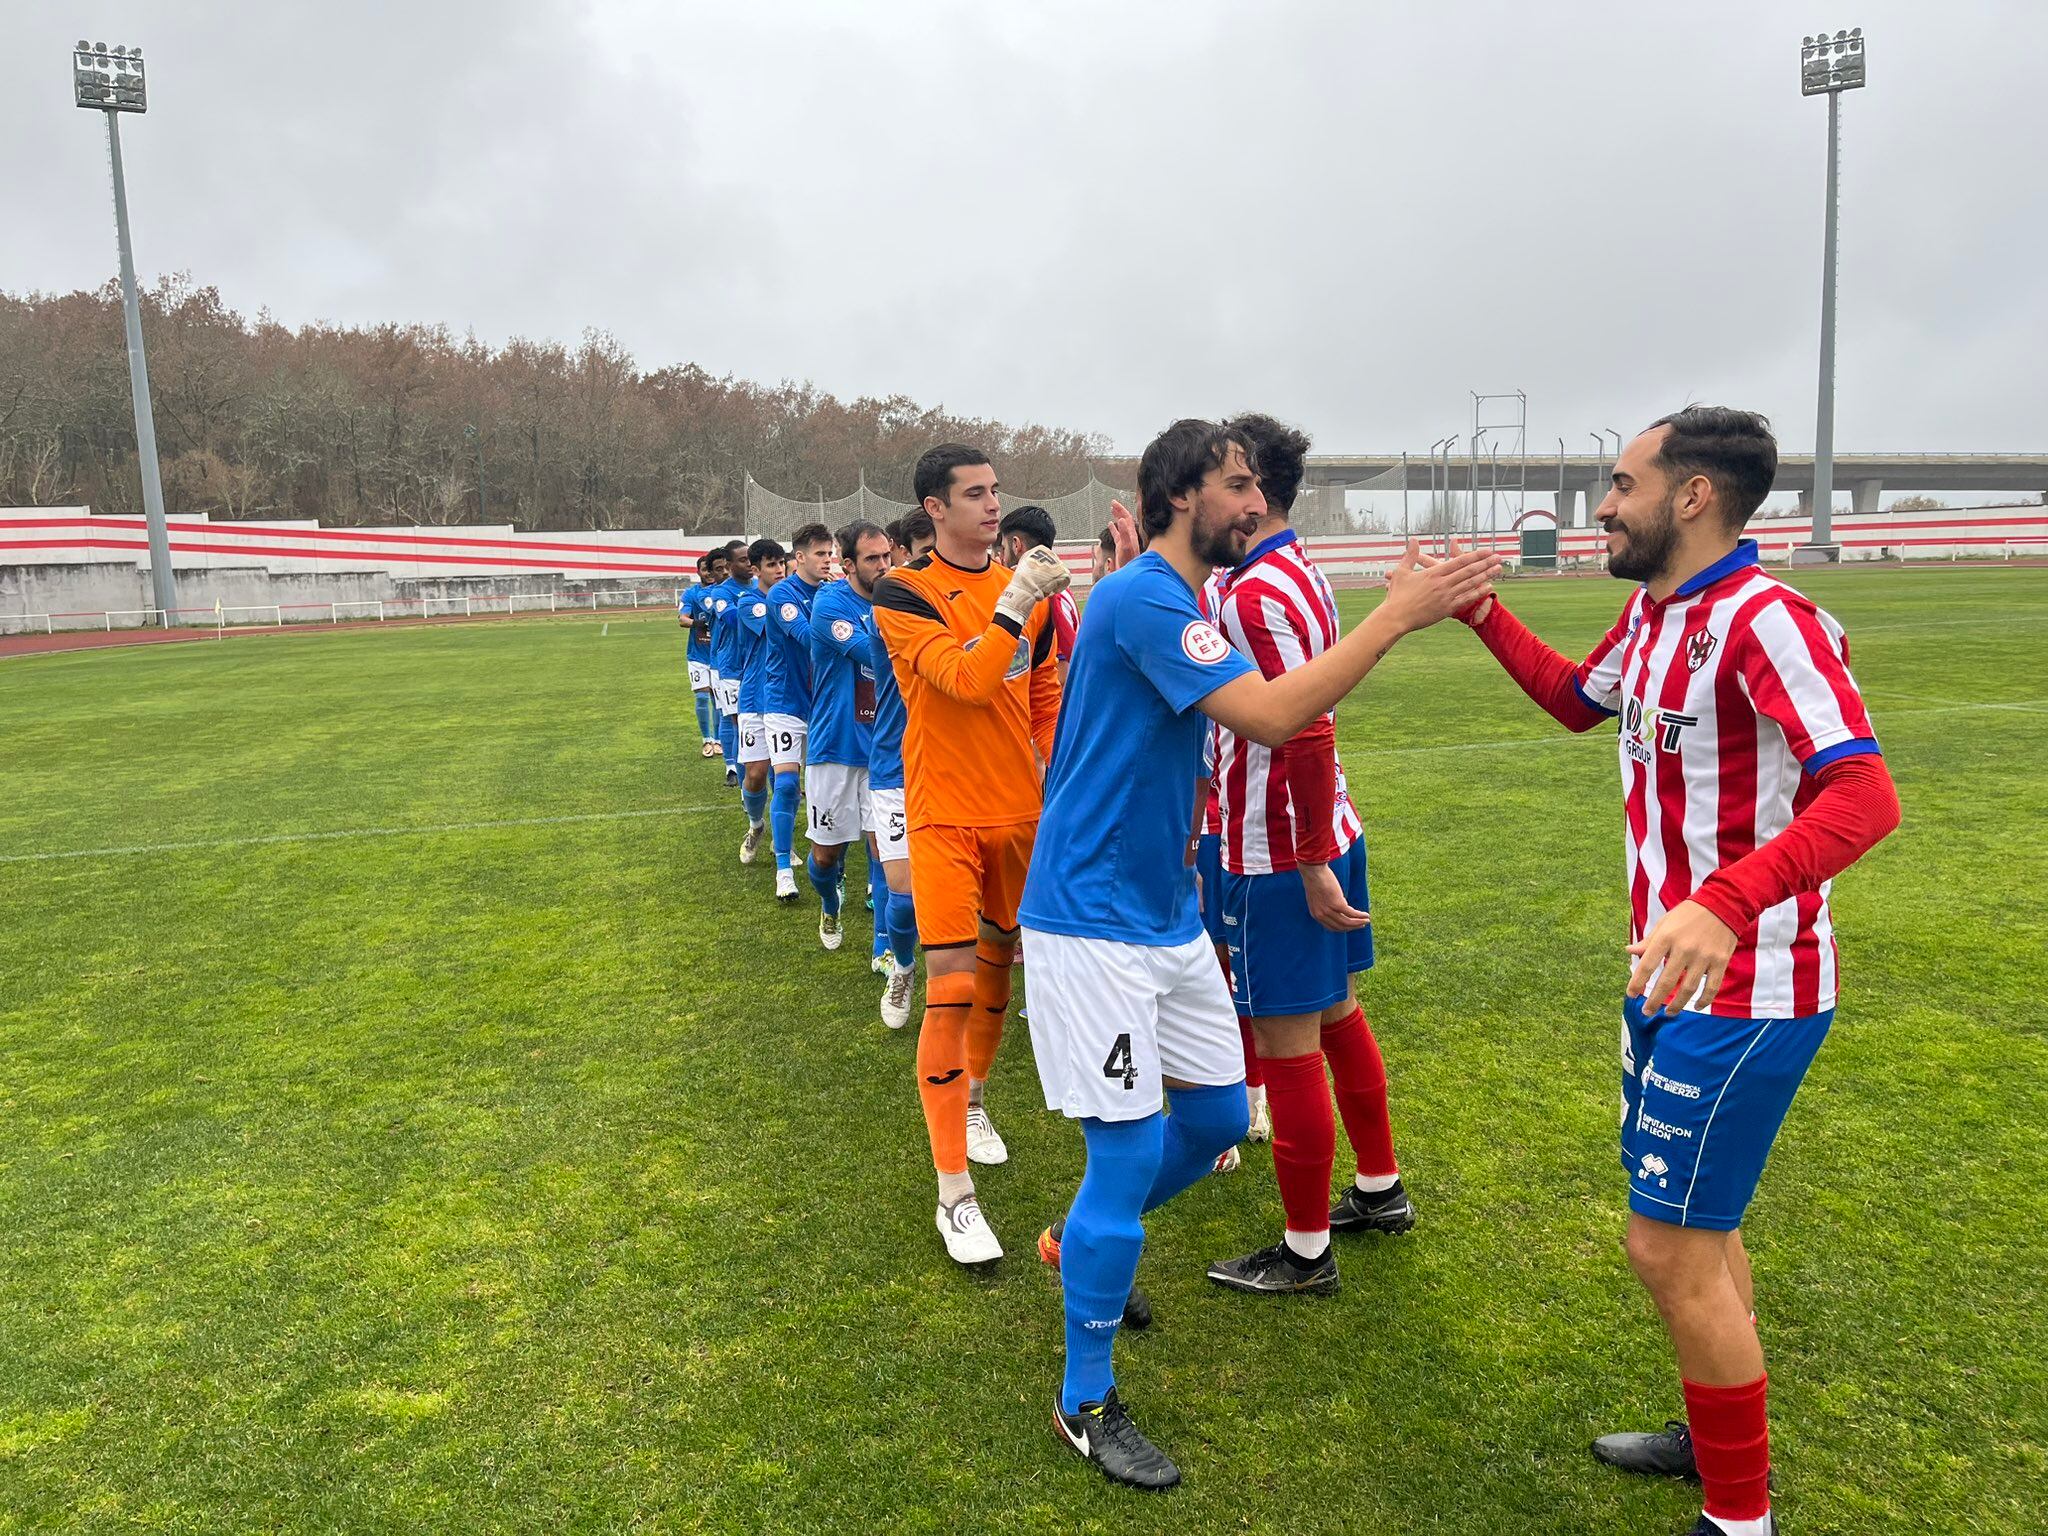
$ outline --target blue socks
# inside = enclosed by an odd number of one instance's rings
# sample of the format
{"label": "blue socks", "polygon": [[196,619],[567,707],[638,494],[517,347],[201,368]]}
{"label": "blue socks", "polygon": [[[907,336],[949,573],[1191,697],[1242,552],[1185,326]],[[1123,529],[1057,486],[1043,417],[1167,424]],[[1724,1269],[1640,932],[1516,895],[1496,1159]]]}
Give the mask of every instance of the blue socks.
{"label": "blue socks", "polygon": [[694,698],[701,739],[708,742],[719,738],[717,721],[710,694],[706,692],[695,692]]}
{"label": "blue socks", "polygon": [[774,770],[771,817],[773,847],[778,867],[789,867],[798,798],[798,773],[792,768]]}
{"label": "blue socks", "polygon": [[[819,896],[824,914],[836,916],[840,912],[843,869],[843,865],[835,865],[829,868],[820,866],[814,852],[807,858],[806,869],[810,884]],[[780,812],[778,811],[778,827],[780,824]]]}
{"label": "blue socks", "polygon": [[758,827],[762,822],[768,807],[769,788],[765,785],[758,789],[747,789],[742,781],[742,795],[743,805],[751,825]]}
{"label": "blue socks", "polygon": [[1167,1089],[1170,1112],[1165,1118],[1162,1155],[1143,1208],[1147,1213],[1162,1204],[1209,1172],[1217,1156],[1243,1139],[1249,1128],[1248,1096],[1243,1082],[1226,1085]]}
{"label": "blue socks", "polygon": [[913,898],[910,892],[899,893],[886,891],[887,908],[878,907],[878,912],[886,911],[886,924],[892,952],[899,967],[907,969],[914,964],[917,935]]}
{"label": "blue socks", "polygon": [[872,954],[878,958],[889,950],[889,931],[890,895],[880,860],[870,855],[868,860],[869,898],[873,914],[873,941]]}
{"label": "blue socks", "polygon": [[731,770],[738,766],[738,726],[736,717],[719,714],[718,719],[718,738],[726,767]]}
{"label": "blue socks", "polygon": [[1112,1349],[1136,1272],[1143,1241],[1141,1213],[1147,1191],[1155,1184],[1160,1169],[1167,1117],[1155,1114],[1139,1120],[1115,1122],[1089,1118],[1081,1122],[1087,1149],[1086,1169],[1061,1235],[1060,1267],[1065,1319],[1066,1353],[1061,1399],[1064,1412],[1075,1413],[1083,1402],[1100,1401],[1114,1384]]}

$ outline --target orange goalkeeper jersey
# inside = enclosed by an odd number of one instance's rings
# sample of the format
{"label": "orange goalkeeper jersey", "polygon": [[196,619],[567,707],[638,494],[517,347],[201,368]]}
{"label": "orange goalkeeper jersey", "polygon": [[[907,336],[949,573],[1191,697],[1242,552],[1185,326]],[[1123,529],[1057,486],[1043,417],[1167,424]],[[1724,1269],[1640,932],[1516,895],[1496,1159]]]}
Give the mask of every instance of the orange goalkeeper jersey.
{"label": "orange goalkeeper jersey", "polygon": [[907,824],[992,827],[1036,820],[1042,809],[1041,764],[1049,759],[1060,698],[1049,605],[1038,604],[1021,630],[993,611],[1011,573],[991,560],[980,571],[953,565],[933,551],[891,572],[877,585],[874,613],[907,706],[903,745]]}

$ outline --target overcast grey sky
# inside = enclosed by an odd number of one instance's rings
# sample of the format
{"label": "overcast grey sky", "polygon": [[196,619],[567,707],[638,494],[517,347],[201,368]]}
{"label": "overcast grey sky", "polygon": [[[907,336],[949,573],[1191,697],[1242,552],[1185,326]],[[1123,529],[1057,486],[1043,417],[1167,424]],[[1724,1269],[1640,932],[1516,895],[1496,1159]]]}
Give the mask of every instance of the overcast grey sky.
{"label": "overcast grey sky", "polygon": [[141,271],[188,270],[246,312],[266,307],[286,322],[440,321],[495,342],[612,329],[647,367],[687,361],[761,380],[806,379],[839,394],[902,392],[961,411],[1101,431],[1132,450],[1173,415],[1261,407],[1303,422],[1323,449],[1411,449],[1470,424],[1469,390],[1527,390],[1534,452],[1701,398],[1769,410],[1790,449],[1812,445],[1826,109],[1796,85],[1801,31],[1862,25],[1871,40],[1870,86],[1844,101],[1839,450],[2048,448],[2048,95],[2048,4],[1965,0],[1808,0],[1807,4],[1490,3],[874,0],[870,3],[350,0],[350,4],[0,0],[0,289],[95,286],[114,270],[103,132],[70,103],[67,48],[78,37],[145,46],[151,113],[123,126]]}

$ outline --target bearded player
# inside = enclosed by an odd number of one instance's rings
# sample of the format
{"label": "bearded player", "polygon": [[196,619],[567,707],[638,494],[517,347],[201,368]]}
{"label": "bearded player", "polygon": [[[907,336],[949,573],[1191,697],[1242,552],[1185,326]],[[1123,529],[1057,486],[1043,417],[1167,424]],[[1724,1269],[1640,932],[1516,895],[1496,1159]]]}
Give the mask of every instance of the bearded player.
{"label": "bearded player", "polygon": [[1001,517],[997,476],[985,453],[962,444],[942,444],[921,456],[913,486],[937,533],[933,552],[886,576],[876,588],[875,614],[907,706],[903,744],[911,874],[919,939],[926,952],[926,1006],[918,1044],[918,1081],[940,1190],[936,1221],[951,1258],[963,1265],[992,1262],[1004,1251],[981,1210],[968,1164],[1005,1162],[1008,1153],[988,1114],[982,1093],[1001,1040],[1017,937],[1017,911],[1041,806],[1040,764],[1050,753],[1060,693],[1052,652],[1053,630],[1042,600],[1069,584],[1066,569],[1048,549],[1032,549],[1011,573],[990,557]]}
{"label": "bearded player", "polygon": [[1613,576],[1640,583],[1607,636],[1576,666],[1533,634],[1491,597],[1464,617],[1529,697],[1567,728],[1583,732],[1618,717],[1633,965],[1622,1006],[1622,1162],[1630,1180],[1627,1256],[1659,1310],[1676,1355],[1689,1420],[1661,1432],[1610,1434],[1593,1443],[1600,1459],[1635,1472],[1699,1477],[1705,1507],[1692,1536],[1772,1536],[1766,1369],[1755,1322],[1751,1269],[1739,1228],[1773,1140],[1833,1019],[1838,959],[1828,901],[1831,880],[1897,827],[1900,806],[1848,663],[1843,628],[1808,599],[1760,569],[1757,544],[1740,533],[1774,483],[1778,451],[1766,419],[1752,412],[1696,405],[1654,422],[1618,458],[1599,513]]}
{"label": "bearded player", "polygon": [[1087,1167],[1064,1224],[1061,1258],[1067,1362],[1053,1417],[1062,1441],[1113,1480],[1152,1490],[1176,1485],[1179,1470],[1137,1427],[1116,1393],[1111,1355],[1143,1245],[1143,1215],[1198,1179],[1248,1128],[1242,1048],[1230,995],[1197,914],[1190,847],[1204,728],[1211,719],[1240,736],[1278,747],[1335,705],[1403,635],[1479,599],[1498,560],[1477,553],[1416,570],[1414,545],[1390,579],[1386,598],[1358,628],[1303,666],[1266,680],[1201,616],[1196,593],[1216,565],[1236,566],[1265,508],[1247,435],[1206,421],[1178,421],[1144,450],[1138,475],[1147,550],[1092,591],[1070,672],[1070,697],[1051,756],[1040,842],[1021,908],[1033,963],[1031,1037],[1047,1105],[1081,1122]]}

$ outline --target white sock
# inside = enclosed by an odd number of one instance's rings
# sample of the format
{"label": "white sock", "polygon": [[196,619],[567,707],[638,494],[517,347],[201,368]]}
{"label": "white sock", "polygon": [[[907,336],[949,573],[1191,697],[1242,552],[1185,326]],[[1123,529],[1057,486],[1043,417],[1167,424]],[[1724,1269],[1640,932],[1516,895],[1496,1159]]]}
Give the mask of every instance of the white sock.
{"label": "white sock", "polygon": [[951,1174],[942,1172],[937,1174],[940,1204],[951,1207],[967,1196],[974,1193],[974,1185],[971,1175],[967,1173]]}
{"label": "white sock", "polygon": [[969,1107],[981,1107],[984,1103],[984,1096],[985,1080],[978,1080],[970,1079],[969,1086]]}
{"label": "white sock", "polygon": [[1265,1086],[1261,1084],[1248,1087],[1248,1100],[1250,1109],[1255,1113],[1266,1101],[1267,1095]]}
{"label": "white sock", "polygon": [[1399,1182],[1399,1174],[1375,1175],[1370,1176],[1361,1174],[1355,1176],[1355,1185],[1361,1192],[1372,1193],[1384,1192]]}
{"label": "white sock", "polygon": [[762,831],[765,825],[765,818],[750,818],[750,825],[753,832],[757,834]]}
{"label": "white sock", "polygon": [[1284,1243],[1297,1257],[1308,1260],[1318,1259],[1327,1251],[1330,1241],[1330,1234],[1327,1228],[1316,1232],[1299,1232],[1292,1229],[1284,1229]]}
{"label": "white sock", "polygon": [[1753,1519],[1733,1519],[1709,1515],[1705,1517],[1715,1528],[1729,1536],[1773,1536],[1771,1517],[1767,1515]]}

